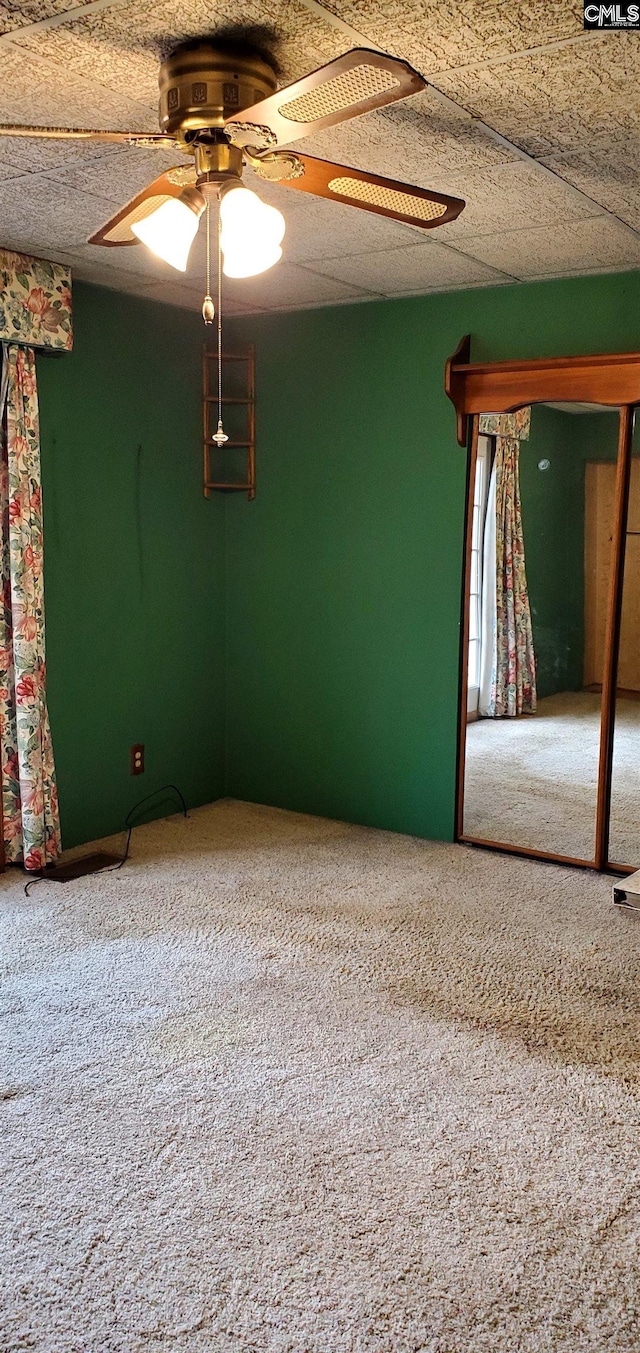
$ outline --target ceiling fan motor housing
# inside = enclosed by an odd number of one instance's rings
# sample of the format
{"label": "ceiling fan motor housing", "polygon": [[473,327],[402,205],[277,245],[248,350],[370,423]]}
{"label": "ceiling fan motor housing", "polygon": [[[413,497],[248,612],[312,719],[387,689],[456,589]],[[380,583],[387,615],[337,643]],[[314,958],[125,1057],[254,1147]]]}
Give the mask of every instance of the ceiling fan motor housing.
{"label": "ceiling fan motor housing", "polygon": [[159,114],[161,130],[188,144],[186,133],[223,127],[225,120],[273,94],[277,87],[276,74],[265,60],[253,53],[234,54],[219,50],[214,43],[203,42],[196,44],[186,44],[170,55],[161,65],[159,76],[160,97]]}

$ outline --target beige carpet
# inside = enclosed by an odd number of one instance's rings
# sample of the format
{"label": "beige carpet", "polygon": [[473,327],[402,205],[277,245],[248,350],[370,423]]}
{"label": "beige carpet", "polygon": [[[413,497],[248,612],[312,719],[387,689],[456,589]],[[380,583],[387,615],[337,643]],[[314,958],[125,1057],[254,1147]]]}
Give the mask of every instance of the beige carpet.
{"label": "beige carpet", "polygon": [[[537,715],[507,720],[482,719],[468,726],[464,814],[465,835],[565,854],[571,857],[593,860],[600,728],[600,695],[579,692],[562,694],[539,701]],[[617,704],[613,771],[610,860],[640,867],[640,702],[621,698]]]}
{"label": "beige carpet", "polygon": [[131,865],[117,873],[64,885],[38,885],[28,899],[14,874],[0,881],[2,940],[2,1214],[0,1348],[6,1353],[414,1353],[637,1353],[640,1336],[640,967],[638,918],[611,909],[609,880],[601,876],[224,801],[211,808],[135,831]]}

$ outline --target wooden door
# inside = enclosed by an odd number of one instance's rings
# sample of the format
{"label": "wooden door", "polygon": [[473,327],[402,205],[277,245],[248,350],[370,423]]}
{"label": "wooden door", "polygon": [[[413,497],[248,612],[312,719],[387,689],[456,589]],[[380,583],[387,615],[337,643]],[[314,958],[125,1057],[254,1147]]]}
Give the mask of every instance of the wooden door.
{"label": "wooden door", "polygon": [[[585,480],[585,634],[584,687],[601,687],[602,681],[615,508],[616,462],[587,462]],[[640,692],[640,460],[634,457],[631,468],[629,512],[627,529],[620,644],[617,685],[619,691]]]}

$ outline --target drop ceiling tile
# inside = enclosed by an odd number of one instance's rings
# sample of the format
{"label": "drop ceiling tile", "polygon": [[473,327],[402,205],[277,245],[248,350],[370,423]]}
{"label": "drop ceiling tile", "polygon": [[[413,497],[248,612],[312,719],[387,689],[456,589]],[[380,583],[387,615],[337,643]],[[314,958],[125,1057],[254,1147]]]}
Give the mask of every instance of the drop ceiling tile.
{"label": "drop ceiling tile", "polygon": [[367,288],[349,284],[328,276],[323,276],[294,264],[283,261],[266,273],[254,278],[236,280],[224,279],[224,294],[229,300],[250,308],[278,309],[331,304],[342,301],[357,300],[367,295]]}
{"label": "drop ceiling tile", "polygon": [[[194,317],[202,326],[203,341],[208,336],[214,335],[213,341],[215,341],[215,328],[206,330],[201,317],[202,298],[202,289],[198,290],[176,283],[162,282],[153,284],[136,284],[135,289],[127,288],[132,294],[157,301],[190,311]],[[260,313],[259,308],[255,306],[244,306],[227,298],[223,304],[223,316],[228,318]],[[98,282],[96,277],[87,277],[82,280]],[[97,284],[112,286],[111,282],[105,280]]]}
{"label": "drop ceiling tile", "polygon": [[70,9],[74,9],[83,3],[88,3],[90,0],[21,0],[18,4],[0,3],[0,34],[18,30],[24,25],[32,24],[52,17],[61,14]]}
{"label": "drop ceiling tile", "polygon": [[21,174],[43,172],[71,165],[85,166],[91,164],[97,164],[123,148],[106,144],[83,142],[28,139],[17,137],[0,137],[0,161]]}
{"label": "drop ceiling tile", "polygon": [[119,266],[110,264],[107,266],[90,261],[80,260],[74,257],[71,265],[73,281],[80,281],[105,287],[129,294],[138,295],[146,294],[151,291],[159,290],[168,283],[151,281],[148,276],[139,275],[129,270],[122,270]]}
{"label": "drop ceiling tile", "polygon": [[[27,166],[25,165],[21,168],[16,165],[4,162],[0,158],[0,184],[15,178],[18,178],[27,173]],[[5,148],[0,139],[0,153],[3,153]]]}
{"label": "drop ceiling tile", "polygon": [[548,0],[543,4],[530,0],[514,0],[510,3],[489,3],[485,0],[327,0],[322,0],[325,6],[368,38],[370,42],[407,59],[425,74],[479,60],[488,60],[535,46],[572,37],[583,30],[582,6],[574,0]]}
{"label": "drop ceiling tile", "polygon": [[536,166],[521,160],[494,167],[486,171],[467,175],[460,173],[435,178],[431,186],[436,190],[462,197],[467,204],[457,220],[437,228],[438,239],[454,243],[470,236],[496,233],[501,230],[517,230],[535,226],[582,220],[602,213],[603,208],[586,200],[570,186],[545,174]]}
{"label": "drop ceiling tile", "polygon": [[12,45],[0,47],[0,122],[54,126],[125,130],[130,129],[157,130],[157,117],[152,106],[145,107],[135,99],[136,88],[134,84],[127,97],[112,91],[106,86],[79,78],[61,62],[51,66],[36,53],[29,56],[29,79],[25,78],[25,50]]}
{"label": "drop ceiling tile", "polygon": [[[134,96],[136,101],[144,107],[147,115],[142,130],[158,130],[158,53],[152,48],[146,50],[136,34],[129,45],[120,39],[121,30],[116,21],[117,13],[124,27],[126,10],[122,9],[110,11],[108,9],[55,29],[17,35],[13,40],[17,50],[35,55],[54,72],[64,68],[70,72],[77,84],[102,87],[129,100]],[[131,123],[131,130],[137,130],[139,125]]]}
{"label": "drop ceiling tile", "polygon": [[120,207],[142,190],[154,179],[176,164],[193,164],[192,160],[181,155],[175,150],[160,149],[146,150],[130,147],[121,147],[106,160],[90,160],[84,163],[77,161],[69,165],[47,171],[46,177],[53,182],[100,196],[114,204],[114,208]]}
{"label": "drop ceiling tile", "polygon": [[[121,278],[137,279],[146,285],[175,282],[176,278],[184,276],[156,257],[142,244],[117,247],[110,247],[91,245],[85,240],[75,245],[71,253],[74,269],[83,271],[77,275],[85,276],[89,269],[116,270]],[[196,276],[198,281],[205,274],[202,270]]]}
{"label": "drop ceiling tile", "polygon": [[37,175],[29,175],[0,185],[0,245],[28,252],[36,252],[42,248],[63,248],[68,251],[72,246],[84,244],[87,238],[112,212],[114,206],[111,202],[66,188],[62,189]]}
{"label": "drop ceiling tile", "polygon": [[640,47],[637,34],[618,31],[605,34],[584,33],[584,42],[534,56],[522,57],[492,69],[473,71],[462,70],[438,77],[437,86],[535,157],[543,157],[627,131],[628,136],[637,137],[640,132]]}
{"label": "drop ceiling tile", "polygon": [[391,108],[375,111],[307,138],[298,145],[303,152],[425,187],[430,187],[434,177],[446,173],[489,169],[495,165],[518,159],[517,151],[511,152],[479,130],[467,114],[444,107],[426,91]]}
{"label": "drop ceiling tile", "polygon": [[574,150],[546,157],[544,161],[553,171],[601,204],[635,229],[640,229],[640,141],[635,141],[624,134],[579,147]]}
{"label": "drop ceiling tile", "polygon": [[411,246],[346,258],[328,259],[313,265],[316,270],[367,290],[389,296],[485,283],[512,281],[505,270],[486,265],[430,240]]}
{"label": "drop ceiling tile", "polygon": [[466,254],[492,267],[502,269],[520,279],[576,273],[587,273],[617,269],[622,270],[640,267],[640,236],[605,215],[584,221],[467,239],[457,247]]}

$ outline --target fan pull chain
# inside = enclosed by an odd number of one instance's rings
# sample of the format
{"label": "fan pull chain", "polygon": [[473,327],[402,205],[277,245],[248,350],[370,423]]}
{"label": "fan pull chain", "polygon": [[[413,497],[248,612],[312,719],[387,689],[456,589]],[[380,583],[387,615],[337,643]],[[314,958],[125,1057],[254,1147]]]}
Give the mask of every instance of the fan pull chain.
{"label": "fan pull chain", "polygon": [[210,271],[210,203],[207,197],[206,210],[206,294],[203,302],[202,311],[203,318],[205,325],[209,325],[213,323],[215,313],[213,300],[211,296]]}
{"label": "fan pull chain", "polygon": [[222,272],[221,227],[220,215],[218,211],[218,238],[217,261],[218,266],[217,283],[217,341],[218,389],[218,421],[217,430],[212,439],[219,448],[228,441],[228,435],[224,432],[222,420],[222,327],[221,292],[222,284],[221,280]]}

